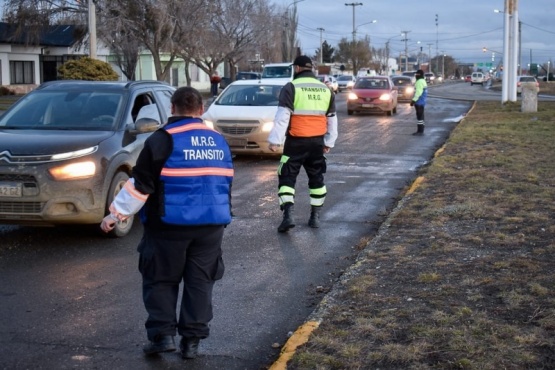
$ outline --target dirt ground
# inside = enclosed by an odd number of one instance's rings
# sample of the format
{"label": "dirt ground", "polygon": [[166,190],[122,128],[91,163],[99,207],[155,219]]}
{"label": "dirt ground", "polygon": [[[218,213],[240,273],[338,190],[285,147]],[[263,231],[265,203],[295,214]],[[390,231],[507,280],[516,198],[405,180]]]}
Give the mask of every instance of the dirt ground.
{"label": "dirt ground", "polygon": [[555,223],[555,102],[539,102],[537,113],[520,113],[520,105],[513,103],[501,107],[498,102],[481,102],[476,105],[465,120],[461,122],[428,167],[422,169],[417,187],[410,190],[381,228],[379,233],[361,253],[359,260],[345,275],[327,300],[329,307],[324,311],[321,324],[312,334],[307,344],[298,348],[287,369],[555,369]]}

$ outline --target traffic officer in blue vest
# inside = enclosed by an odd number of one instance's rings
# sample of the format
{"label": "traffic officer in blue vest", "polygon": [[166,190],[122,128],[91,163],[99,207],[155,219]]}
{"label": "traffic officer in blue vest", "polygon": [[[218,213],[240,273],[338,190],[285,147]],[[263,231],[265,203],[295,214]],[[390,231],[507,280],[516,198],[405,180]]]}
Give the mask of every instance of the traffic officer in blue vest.
{"label": "traffic officer in blue vest", "polygon": [[286,232],[295,226],[295,222],[293,212],[294,208],[296,179],[302,166],[307,173],[311,209],[311,213],[308,223],[309,227],[318,228],[320,224],[319,220],[321,208],[328,192],[324,183],[324,174],[326,170],[326,160],[325,155],[334,147],[337,136],[337,121],[334,95],[328,87],[317,79],[312,71],[312,60],[306,56],[299,56],[294,61],[295,75],[293,81],[286,84],[281,90],[277,112],[274,121],[274,126],[269,136],[269,149],[275,151],[284,144],[278,172],[278,195],[280,208],[283,212],[283,219],[278,228],[278,232]]}
{"label": "traffic officer in blue vest", "polygon": [[[110,231],[117,222],[139,212],[145,231],[137,249],[140,253],[139,266],[143,281],[143,300],[148,316],[145,325],[149,342],[142,350],[148,355],[176,350],[175,339],[176,331],[182,338],[180,344],[182,358],[193,358],[197,356],[199,341],[209,336],[208,324],[212,318],[212,290],[215,282],[223,277],[224,269],[221,246],[225,226],[231,222],[231,184],[234,172],[230,150],[224,138],[217,132],[207,127],[200,118],[203,113],[203,99],[198,91],[190,87],[183,87],[176,90],[171,99],[171,116],[166,125],[152,134],[146,141],[132,172],[132,177],[118,194],[109,208],[111,213],[102,221],[101,228],[106,232]],[[175,308],[178,303],[179,285],[183,282],[182,298],[178,319]]]}

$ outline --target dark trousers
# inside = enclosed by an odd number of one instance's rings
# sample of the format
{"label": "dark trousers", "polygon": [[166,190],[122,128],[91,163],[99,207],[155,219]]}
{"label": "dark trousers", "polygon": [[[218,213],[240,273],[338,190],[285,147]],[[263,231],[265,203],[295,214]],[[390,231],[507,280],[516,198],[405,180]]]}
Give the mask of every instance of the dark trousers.
{"label": "dark trousers", "polygon": [[218,87],[219,83],[211,83],[211,95],[213,96],[217,96],[218,94]]}
{"label": "dark trousers", "polygon": [[[324,142],[323,137],[303,138],[296,138],[288,137],[285,142],[283,154],[278,172],[279,192],[280,199],[284,199],[284,188],[289,187],[294,189],[297,177],[302,166],[305,170],[308,178],[308,186],[310,191],[311,205],[320,205],[326,197],[324,179],[324,174],[326,171],[326,161],[323,150],[324,148]],[[280,200],[280,205],[285,202]],[[323,189],[322,193],[317,191]]]}
{"label": "dark trousers", "polygon": [[415,105],[414,108],[415,106],[416,115],[418,123],[424,123],[424,105]]}
{"label": "dark trousers", "polygon": [[[204,226],[187,228],[177,231],[166,231],[150,230],[146,228],[138,248],[140,254],[139,267],[143,280],[143,300],[148,316],[145,324],[148,340],[156,340],[159,336],[168,335],[175,336],[176,328],[180,336],[206,338],[209,334],[208,324],[213,317],[212,302],[212,292],[215,281],[222,278],[224,271],[221,248],[224,226]],[[183,288],[179,319],[176,319],[176,308],[178,303],[179,285],[183,281]]]}

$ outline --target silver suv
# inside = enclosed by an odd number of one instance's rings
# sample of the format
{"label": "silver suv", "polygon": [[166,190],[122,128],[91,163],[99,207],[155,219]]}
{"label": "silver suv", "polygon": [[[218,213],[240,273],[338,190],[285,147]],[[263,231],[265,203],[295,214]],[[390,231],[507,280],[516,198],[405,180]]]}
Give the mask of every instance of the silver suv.
{"label": "silver suv", "polygon": [[[167,84],[155,81],[115,82],[79,81],[54,81],[45,83],[21,98],[0,117],[0,224],[42,226],[88,224],[98,225],[105,216],[114,197],[129,179],[132,169],[148,135],[165,123],[170,114],[170,99],[175,89]],[[129,233],[133,223],[133,217],[118,223],[108,236],[121,237]]]}

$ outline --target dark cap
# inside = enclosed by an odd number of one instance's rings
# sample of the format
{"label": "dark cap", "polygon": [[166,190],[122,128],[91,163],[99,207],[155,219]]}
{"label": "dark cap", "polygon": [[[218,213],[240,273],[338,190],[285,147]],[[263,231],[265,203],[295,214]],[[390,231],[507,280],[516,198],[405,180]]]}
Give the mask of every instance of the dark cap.
{"label": "dark cap", "polygon": [[301,67],[305,67],[312,68],[312,60],[307,56],[301,55],[294,59],[293,65],[295,65]]}
{"label": "dark cap", "polygon": [[424,75],[424,71],[420,69],[416,71],[415,75],[418,76],[423,77]]}

